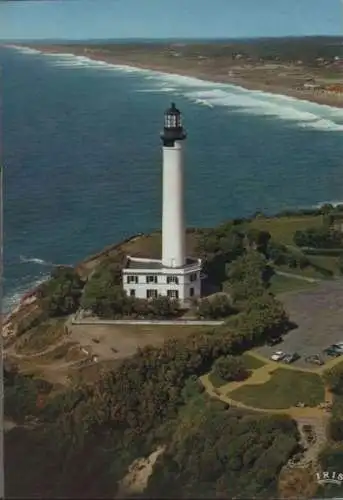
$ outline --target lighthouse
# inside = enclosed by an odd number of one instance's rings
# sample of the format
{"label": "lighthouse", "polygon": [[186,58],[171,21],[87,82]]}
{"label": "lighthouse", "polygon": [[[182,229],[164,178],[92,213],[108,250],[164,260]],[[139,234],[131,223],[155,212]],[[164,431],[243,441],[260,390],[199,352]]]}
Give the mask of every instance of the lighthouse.
{"label": "lighthouse", "polygon": [[201,294],[201,276],[202,263],[200,259],[188,255],[186,249],[186,234],[184,200],[184,175],[183,146],[187,135],[182,122],[182,115],[173,102],[164,114],[163,130],[160,135],[162,143],[162,251],[160,259],[145,257],[127,256],[127,261],[123,273],[123,287],[128,296],[147,299],[155,298],[159,296],[166,296],[172,299],[176,299],[185,305],[191,298],[199,298]]}
{"label": "lighthouse", "polygon": [[164,117],[164,129],[161,135],[163,147],[163,195],[162,218],[162,263],[167,268],[179,268],[185,266],[185,234],[184,211],[184,190],[183,157],[183,142],[186,138],[186,133],[183,128],[181,114],[173,102],[171,107],[166,110]]}

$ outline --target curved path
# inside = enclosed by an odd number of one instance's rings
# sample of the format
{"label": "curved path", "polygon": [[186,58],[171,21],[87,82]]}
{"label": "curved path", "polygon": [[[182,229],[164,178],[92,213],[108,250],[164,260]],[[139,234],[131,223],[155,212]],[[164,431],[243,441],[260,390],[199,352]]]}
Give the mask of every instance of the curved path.
{"label": "curved path", "polygon": [[45,355],[64,345],[68,345],[67,344],[68,337],[64,337],[61,339],[56,343],[47,347],[47,348],[41,351],[30,353],[25,354],[21,354],[16,351],[12,348],[13,349],[9,348],[6,352],[12,356],[12,357],[24,360],[26,359],[30,359],[34,357],[44,356]]}
{"label": "curved path", "polygon": [[[220,386],[220,388],[215,388],[209,378],[209,374],[203,375],[200,379],[206,391],[211,397],[216,398],[231,406],[265,414],[279,414],[288,415],[296,421],[301,438],[301,443],[304,447],[304,452],[300,461],[293,465],[290,460],[289,467],[309,467],[312,463],[317,461],[320,452],[326,442],[326,432],[327,426],[330,416],[324,409],[316,407],[290,407],[282,409],[268,408],[259,408],[248,405],[229,397],[227,393],[245,385],[259,385],[264,384],[269,381],[273,373],[276,369],[280,368],[280,364],[267,359],[253,352],[249,353],[267,364],[253,371],[252,375],[247,380],[239,382],[233,382]],[[316,438],[315,442],[311,445],[306,441],[306,437],[303,431],[303,425],[309,425],[313,428]],[[323,371],[321,366],[318,370],[305,369],[301,370],[289,365],[286,365],[281,368],[299,371],[316,373]],[[325,387],[324,401],[332,403],[332,393]]]}
{"label": "curved path", "polygon": [[[297,407],[291,407],[283,409],[267,408],[260,408],[247,405],[231,398],[226,394],[222,392],[223,388],[227,388],[229,384],[226,384],[220,388],[215,388],[209,379],[209,373],[200,378],[203,385],[207,393],[212,397],[219,399],[223,402],[233,406],[251,411],[263,413],[284,414],[288,414],[294,419],[314,417],[315,418],[323,418],[327,415],[324,410],[316,407],[307,407],[303,408]],[[247,379],[250,380],[245,382],[230,383],[230,390],[233,390],[243,385],[252,385],[263,384],[269,380],[270,376],[268,375],[264,380],[261,376],[253,382],[251,384],[251,378]],[[233,388],[231,384],[237,384]]]}

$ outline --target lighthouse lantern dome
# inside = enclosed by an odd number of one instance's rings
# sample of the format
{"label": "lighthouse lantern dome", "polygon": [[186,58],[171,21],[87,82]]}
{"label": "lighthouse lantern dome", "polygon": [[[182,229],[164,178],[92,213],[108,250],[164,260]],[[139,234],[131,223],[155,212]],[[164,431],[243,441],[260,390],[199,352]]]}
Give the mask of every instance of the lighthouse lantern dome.
{"label": "lighthouse lantern dome", "polygon": [[184,140],[186,137],[186,133],[183,128],[181,112],[176,107],[175,103],[171,103],[171,106],[165,111],[164,116],[164,129],[161,135],[162,140],[165,146],[172,146],[177,141]]}
{"label": "lighthouse lantern dome", "polygon": [[182,120],[181,113],[176,107],[175,103],[172,103],[170,107],[165,111],[164,118],[164,125],[166,129],[174,129],[181,128],[182,126]]}

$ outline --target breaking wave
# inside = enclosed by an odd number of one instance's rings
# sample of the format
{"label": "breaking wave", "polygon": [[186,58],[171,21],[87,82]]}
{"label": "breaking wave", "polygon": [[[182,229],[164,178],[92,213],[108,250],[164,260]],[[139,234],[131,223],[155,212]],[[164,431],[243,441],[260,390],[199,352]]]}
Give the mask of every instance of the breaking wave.
{"label": "breaking wave", "polygon": [[12,311],[15,307],[19,305],[20,301],[25,294],[29,291],[33,289],[48,279],[49,279],[49,274],[42,274],[37,278],[33,280],[23,279],[22,283],[14,288],[12,292],[8,294],[5,293],[2,304],[3,308],[3,312],[6,314]]}
{"label": "breaking wave", "polygon": [[52,65],[66,69],[80,69],[85,68],[128,73],[142,77],[147,81],[149,87],[142,89],[137,89],[137,92],[158,93],[174,93],[182,96],[200,106],[211,108],[219,107],[226,108],[231,113],[238,113],[278,119],[287,122],[291,125],[319,131],[332,132],[343,132],[343,108],[337,108],[310,102],[283,95],[274,94],[255,90],[250,90],[234,85],[207,81],[192,77],[139,68],[126,65],[118,65],[92,59],[88,57],[62,53],[44,53],[30,48],[11,46],[25,54],[34,54],[41,53]]}
{"label": "breaking wave", "polygon": [[29,258],[21,255],[19,258],[21,263],[33,263],[38,265],[47,266],[52,266],[53,264],[42,259],[36,258]]}

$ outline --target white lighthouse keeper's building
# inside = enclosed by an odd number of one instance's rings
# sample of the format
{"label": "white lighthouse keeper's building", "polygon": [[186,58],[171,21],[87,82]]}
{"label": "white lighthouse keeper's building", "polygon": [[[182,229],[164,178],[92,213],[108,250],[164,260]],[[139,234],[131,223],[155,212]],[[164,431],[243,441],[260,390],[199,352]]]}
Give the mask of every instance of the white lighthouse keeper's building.
{"label": "white lighthouse keeper's building", "polygon": [[128,295],[146,299],[156,297],[160,295],[178,299],[182,302],[192,298],[199,298],[201,294],[201,270],[202,266],[201,259],[194,259],[186,256],[185,239],[186,234],[184,210],[183,143],[187,136],[182,124],[181,114],[173,102],[171,106],[165,113],[164,120],[164,129],[161,135],[163,147],[163,195],[162,218],[162,260],[127,256],[127,265],[123,270],[123,287]]}

